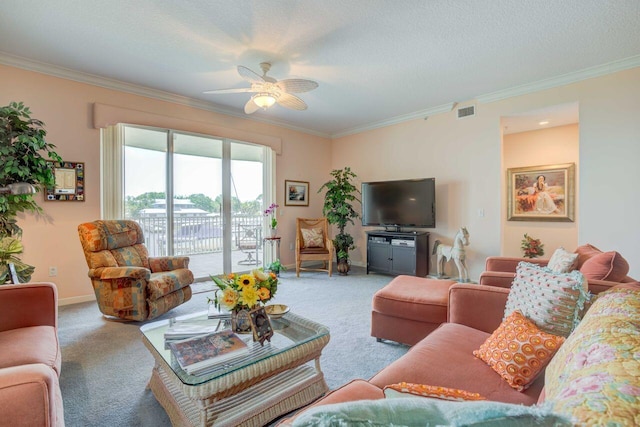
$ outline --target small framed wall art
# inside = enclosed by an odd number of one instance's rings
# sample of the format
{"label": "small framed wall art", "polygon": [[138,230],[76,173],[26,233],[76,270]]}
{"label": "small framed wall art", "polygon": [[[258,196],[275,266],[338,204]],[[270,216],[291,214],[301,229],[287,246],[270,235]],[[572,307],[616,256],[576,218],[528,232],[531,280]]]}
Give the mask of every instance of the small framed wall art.
{"label": "small framed wall art", "polygon": [[575,214],[575,163],[542,166],[511,168],[507,169],[507,201],[508,205],[507,220],[512,221],[560,221],[573,222]]}
{"label": "small framed wall art", "polygon": [[85,175],[84,162],[71,162],[63,161],[61,162],[47,162],[53,171],[55,179],[55,186],[46,189],[45,196],[45,201],[84,201],[84,179]]}
{"label": "small framed wall art", "polygon": [[285,206],[309,206],[309,182],[299,181],[285,180]]}

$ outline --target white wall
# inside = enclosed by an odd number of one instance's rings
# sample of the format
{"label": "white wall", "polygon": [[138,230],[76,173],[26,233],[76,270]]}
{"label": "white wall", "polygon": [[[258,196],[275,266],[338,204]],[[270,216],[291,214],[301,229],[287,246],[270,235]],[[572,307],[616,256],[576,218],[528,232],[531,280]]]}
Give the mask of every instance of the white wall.
{"label": "white wall", "polygon": [[546,222],[524,221],[507,221],[507,209],[506,196],[508,181],[504,183],[502,200],[503,230],[504,236],[502,240],[501,253],[507,256],[522,256],[520,245],[525,233],[540,240],[544,245],[545,254],[543,258],[549,258],[555,249],[562,246],[567,250],[572,251],[578,246],[579,198],[580,191],[579,174],[579,129],[577,124],[526,132],[504,135],[503,140],[503,169],[506,179],[506,170],[510,168],[571,163],[576,163],[576,178],[575,189],[576,199],[575,222]]}
{"label": "white wall", "polygon": [[[350,166],[362,181],[435,176],[437,184],[437,228],[432,230],[430,245],[436,238],[450,242],[459,226],[467,225],[472,240],[467,252],[471,279],[477,278],[484,267],[486,256],[503,254],[506,236],[502,226],[506,217],[503,207],[505,182],[502,161],[500,118],[559,104],[579,102],[579,190],[577,212],[578,244],[590,243],[604,250],[617,250],[629,261],[631,277],[640,278],[640,247],[637,243],[640,227],[636,218],[640,208],[638,194],[640,146],[640,67],[605,76],[477,106],[477,117],[457,121],[453,112],[361,133],[336,139],[332,144],[332,167]],[[366,263],[365,230],[357,226],[352,228],[359,247],[353,254],[354,264]],[[478,209],[484,209],[484,218],[478,215]]]}

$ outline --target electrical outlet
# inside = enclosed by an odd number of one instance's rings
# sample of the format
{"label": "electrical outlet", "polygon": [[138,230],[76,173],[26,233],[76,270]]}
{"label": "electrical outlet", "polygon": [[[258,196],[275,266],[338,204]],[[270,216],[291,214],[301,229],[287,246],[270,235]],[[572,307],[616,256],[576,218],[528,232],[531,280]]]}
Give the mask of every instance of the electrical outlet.
{"label": "electrical outlet", "polygon": [[57,267],[53,266],[52,266],[50,267],[49,268],[49,277],[56,277],[57,275]]}
{"label": "electrical outlet", "polygon": [[290,243],[290,251],[294,251],[294,243]]}

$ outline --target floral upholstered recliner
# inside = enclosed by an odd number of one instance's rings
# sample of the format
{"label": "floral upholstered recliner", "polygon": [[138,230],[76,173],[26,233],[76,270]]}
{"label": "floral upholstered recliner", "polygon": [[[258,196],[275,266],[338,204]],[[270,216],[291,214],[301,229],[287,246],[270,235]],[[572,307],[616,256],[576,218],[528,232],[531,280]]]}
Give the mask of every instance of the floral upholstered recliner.
{"label": "floral upholstered recliner", "polygon": [[141,228],[137,222],[129,220],[99,220],[92,222],[79,224],[78,231],[89,270],[88,274],[91,279],[100,310],[103,314],[127,320],[142,321],[152,319],[189,300],[192,295],[190,285],[194,280],[193,273],[188,269],[189,257],[149,257],[144,242],[144,236]]}

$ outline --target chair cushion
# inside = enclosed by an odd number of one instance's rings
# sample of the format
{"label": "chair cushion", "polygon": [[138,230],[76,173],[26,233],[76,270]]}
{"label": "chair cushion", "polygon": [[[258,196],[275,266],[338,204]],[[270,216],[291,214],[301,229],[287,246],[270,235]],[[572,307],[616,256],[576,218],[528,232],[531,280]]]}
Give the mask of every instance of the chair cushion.
{"label": "chair cushion", "polygon": [[179,269],[169,272],[164,272],[152,273],[147,285],[147,292],[149,300],[153,301],[178,290],[190,285],[193,281],[193,275],[191,271],[186,269]]}
{"label": "chair cushion", "polygon": [[304,229],[304,227],[301,231],[303,239],[303,244],[305,248],[324,248],[324,241],[323,230],[320,228]]}
{"label": "chair cushion", "polygon": [[302,254],[327,254],[330,252],[326,249],[322,248],[303,248],[298,251]]}
{"label": "chair cushion", "polygon": [[55,370],[59,376],[61,364],[61,356],[59,348],[56,330],[53,326],[33,326],[9,330],[0,332],[0,369],[4,368],[24,365],[41,363]]}
{"label": "chair cushion", "polygon": [[87,250],[93,252],[104,250],[109,250],[132,245],[144,243],[144,237],[141,228],[137,222],[130,220],[121,220],[115,221],[113,220],[105,221],[101,220],[82,224],[77,228],[86,251]]}
{"label": "chair cushion", "polygon": [[[462,325],[453,323],[444,323],[415,345],[403,356],[375,375],[370,381],[374,385],[383,388],[388,385],[410,380],[415,383],[435,385],[478,393],[489,400],[530,405],[536,403],[544,382],[542,377],[537,378],[530,387],[521,393],[511,387],[485,363],[473,355],[473,350],[477,349],[491,334]],[[464,367],[464,375],[460,375],[460,366]]]}

